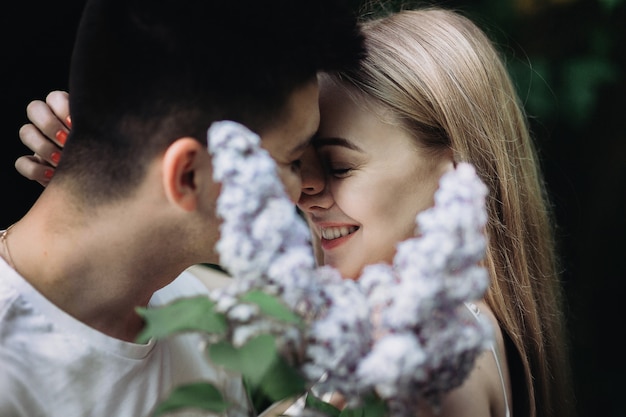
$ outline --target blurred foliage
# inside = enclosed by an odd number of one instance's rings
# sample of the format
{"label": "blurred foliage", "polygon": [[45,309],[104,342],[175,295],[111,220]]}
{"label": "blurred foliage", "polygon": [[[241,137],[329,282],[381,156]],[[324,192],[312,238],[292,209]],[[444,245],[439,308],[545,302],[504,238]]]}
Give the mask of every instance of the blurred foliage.
{"label": "blurred foliage", "polygon": [[601,90],[623,81],[624,47],[626,21],[624,11],[626,0],[483,0],[467,1],[355,0],[356,7],[365,15],[383,14],[406,8],[434,5],[457,9],[470,17],[484,29],[501,48],[529,115],[546,123],[559,121],[578,127],[591,123],[601,97]]}

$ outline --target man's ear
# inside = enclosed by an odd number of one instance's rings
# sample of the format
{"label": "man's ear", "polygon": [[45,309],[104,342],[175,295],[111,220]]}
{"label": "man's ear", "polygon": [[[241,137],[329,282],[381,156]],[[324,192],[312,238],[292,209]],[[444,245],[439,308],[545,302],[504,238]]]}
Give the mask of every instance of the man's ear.
{"label": "man's ear", "polygon": [[205,147],[195,139],[186,137],[177,140],[168,147],[163,157],[162,172],[163,187],[168,200],[187,211],[192,211],[197,208],[200,183],[202,176],[198,174],[205,169],[208,162],[209,156]]}

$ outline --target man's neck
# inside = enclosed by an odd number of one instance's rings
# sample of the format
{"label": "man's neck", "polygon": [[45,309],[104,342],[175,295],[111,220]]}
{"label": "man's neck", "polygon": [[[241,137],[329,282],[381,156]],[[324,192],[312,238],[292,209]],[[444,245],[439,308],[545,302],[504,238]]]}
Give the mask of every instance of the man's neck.
{"label": "man's neck", "polygon": [[10,251],[13,267],[40,292],[53,303],[80,321],[108,335],[124,340],[133,341],[142,327],[142,321],[135,311],[136,306],[146,306],[155,290],[169,283],[184,269],[183,265],[173,264],[164,246],[158,244],[157,227],[153,233],[132,210],[121,211],[115,208],[94,216],[87,216],[82,213],[68,213],[69,208],[57,198],[47,198],[42,204],[39,199],[29,213],[12,228],[6,237],[6,246]]}

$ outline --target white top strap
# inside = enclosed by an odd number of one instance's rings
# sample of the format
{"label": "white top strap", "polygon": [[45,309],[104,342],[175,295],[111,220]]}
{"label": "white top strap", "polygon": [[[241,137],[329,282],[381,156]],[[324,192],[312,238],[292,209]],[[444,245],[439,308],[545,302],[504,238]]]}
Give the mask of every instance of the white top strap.
{"label": "white top strap", "polygon": [[[510,417],[510,411],[507,393],[506,386],[504,380],[503,374],[501,369],[500,358],[494,343],[490,343],[490,349],[494,356],[498,372],[500,379],[502,391],[504,397],[505,407],[506,407],[505,414],[506,417]],[[482,318],[480,315],[480,310],[476,304],[472,303],[464,303],[468,309],[477,320],[481,320]]]}

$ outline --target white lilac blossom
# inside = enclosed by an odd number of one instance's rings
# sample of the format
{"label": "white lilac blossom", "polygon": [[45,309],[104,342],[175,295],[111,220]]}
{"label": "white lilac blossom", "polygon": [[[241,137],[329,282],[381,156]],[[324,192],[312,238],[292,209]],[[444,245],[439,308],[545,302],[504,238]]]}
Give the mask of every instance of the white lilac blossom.
{"label": "white lilac blossom", "polygon": [[[478,179],[471,164],[460,164],[455,170],[443,176],[435,196],[435,206],[417,215],[418,236],[398,244],[392,268],[384,269],[378,266],[366,268],[360,282],[369,295],[370,306],[378,306],[378,314],[373,331],[379,335],[371,350],[361,363],[357,372],[362,381],[372,385],[379,396],[388,400],[395,414],[412,414],[416,396],[420,396],[437,404],[441,394],[459,385],[467,374],[478,354],[487,347],[491,339],[490,329],[481,322],[469,320],[463,303],[482,298],[489,281],[486,270],[476,264],[484,257],[486,242],[483,231],[486,220],[484,205],[487,189]],[[387,367],[381,367],[380,363],[387,363]]]}
{"label": "white lilac blossom", "polygon": [[[488,272],[478,264],[484,258],[486,243],[483,231],[487,218],[484,206],[487,190],[470,164],[462,163],[442,177],[433,206],[416,217],[416,237],[400,243],[392,265],[380,264],[365,267],[359,281],[343,280],[337,271],[327,266],[316,267],[308,228],[285,193],[270,155],[260,147],[260,137],[234,121],[215,122],[209,130],[209,152],[213,155],[214,179],[223,185],[216,209],[223,220],[217,248],[222,265],[234,278],[232,286],[211,293],[218,310],[224,313],[231,327],[230,340],[237,347],[259,334],[275,334],[281,353],[287,345],[300,360],[296,365],[309,382],[320,392],[338,391],[344,395],[349,406],[359,404],[365,394],[374,392],[385,401],[392,415],[416,415],[416,399],[424,399],[436,404],[442,394],[459,385],[468,375],[478,354],[491,342],[491,329],[484,323],[469,318],[464,303],[480,299],[488,286]],[[240,296],[251,290],[261,290],[276,296],[303,319],[304,328],[262,315],[261,310],[243,301]]]}
{"label": "white lilac blossom", "polygon": [[357,404],[364,391],[364,387],[359,378],[356,371],[362,358],[368,353],[373,340],[370,319],[370,311],[365,294],[360,289],[357,283],[351,280],[343,280],[335,283],[328,283],[320,289],[327,301],[327,307],[316,316],[308,329],[306,352],[308,361],[303,365],[303,370],[309,381],[318,381],[318,389],[322,392],[329,392],[338,391],[342,392],[348,401]]}

